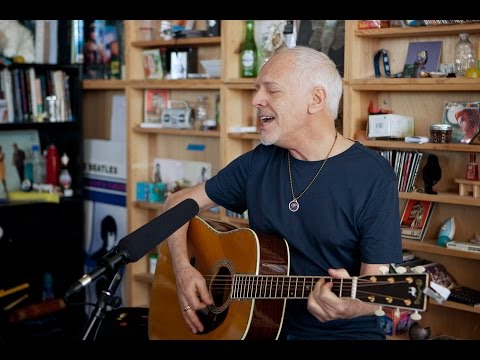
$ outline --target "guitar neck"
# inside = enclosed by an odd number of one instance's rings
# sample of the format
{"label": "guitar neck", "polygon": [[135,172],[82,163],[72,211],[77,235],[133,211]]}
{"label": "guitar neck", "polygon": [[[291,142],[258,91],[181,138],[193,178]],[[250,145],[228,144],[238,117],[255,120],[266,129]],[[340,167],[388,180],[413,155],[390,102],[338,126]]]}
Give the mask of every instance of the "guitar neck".
{"label": "guitar neck", "polygon": [[306,299],[314,287],[316,282],[323,278],[327,282],[333,282],[332,292],[340,297],[355,298],[357,282],[357,278],[341,279],[335,279],[330,277],[312,276],[289,276],[267,275],[242,275],[238,274],[233,276],[232,291],[232,299],[242,300],[249,299]]}

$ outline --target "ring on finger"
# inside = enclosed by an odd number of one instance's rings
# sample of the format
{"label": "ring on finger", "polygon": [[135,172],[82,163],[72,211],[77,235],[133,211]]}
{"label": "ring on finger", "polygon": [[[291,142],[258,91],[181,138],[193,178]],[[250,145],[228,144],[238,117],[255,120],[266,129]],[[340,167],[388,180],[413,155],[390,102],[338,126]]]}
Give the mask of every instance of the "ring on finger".
{"label": "ring on finger", "polygon": [[191,306],[188,305],[184,307],[183,310],[185,312],[189,310],[190,308],[191,310]]}

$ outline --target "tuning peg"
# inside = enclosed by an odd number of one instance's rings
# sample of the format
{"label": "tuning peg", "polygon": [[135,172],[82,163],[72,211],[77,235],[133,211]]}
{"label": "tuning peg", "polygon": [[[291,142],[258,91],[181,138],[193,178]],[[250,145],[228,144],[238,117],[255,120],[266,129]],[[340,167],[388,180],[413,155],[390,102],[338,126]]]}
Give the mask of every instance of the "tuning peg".
{"label": "tuning peg", "polygon": [[419,265],[417,266],[416,266],[412,268],[411,267],[411,271],[413,271],[415,273],[421,274],[425,272],[426,271],[425,267],[424,267],[420,265]]}
{"label": "tuning peg", "polygon": [[403,274],[407,272],[407,269],[403,266],[397,266],[399,267],[394,267],[396,273],[399,274]]}
{"label": "tuning peg", "polygon": [[383,265],[378,268],[380,272],[384,275],[388,274],[389,270],[390,269],[386,266]]}
{"label": "tuning peg", "polygon": [[418,321],[422,319],[422,317],[418,312],[418,310],[417,310],[412,314],[411,313],[410,318],[415,321]]}
{"label": "tuning peg", "polygon": [[378,316],[384,316],[385,314],[385,313],[382,308],[382,306],[381,306],[376,310],[375,311],[375,315]]}

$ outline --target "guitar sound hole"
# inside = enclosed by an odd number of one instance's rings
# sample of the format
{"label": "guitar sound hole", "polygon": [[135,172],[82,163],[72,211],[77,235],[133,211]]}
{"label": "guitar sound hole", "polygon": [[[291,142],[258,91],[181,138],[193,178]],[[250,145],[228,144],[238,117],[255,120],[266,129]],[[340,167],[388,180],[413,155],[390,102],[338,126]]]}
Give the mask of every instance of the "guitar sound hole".
{"label": "guitar sound hole", "polygon": [[230,298],[231,289],[232,285],[232,277],[228,268],[226,267],[220,267],[218,273],[213,279],[210,288],[211,293],[214,303],[215,308],[221,308]]}
{"label": "guitar sound hole", "polygon": [[197,314],[204,326],[204,331],[201,333],[204,334],[212,331],[222,324],[228,313],[228,307],[232,284],[232,277],[230,271],[227,267],[220,267],[216,275],[212,279],[209,285],[210,292],[213,299],[213,305],[197,311]]}

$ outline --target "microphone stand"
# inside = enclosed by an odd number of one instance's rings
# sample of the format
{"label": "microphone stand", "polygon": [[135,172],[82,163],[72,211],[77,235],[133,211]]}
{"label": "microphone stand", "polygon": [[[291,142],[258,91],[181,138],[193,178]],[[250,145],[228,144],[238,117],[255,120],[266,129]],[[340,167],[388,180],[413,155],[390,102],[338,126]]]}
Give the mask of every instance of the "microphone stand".
{"label": "microphone stand", "polygon": [[111,279],[107,290],[103,290],[97,301],[95,308],[92,312],[89,319],[86,327],[82,336],[82,340],[88,340],[91,332],[95,327],[95,331],[91,340],[95,340],[96,337],[101,324],[105,316],[106,310],[107,305],[117,308],[121,305],[121,298],[115,295],[116,291],[121,280],[121,275],[118,270]]}

